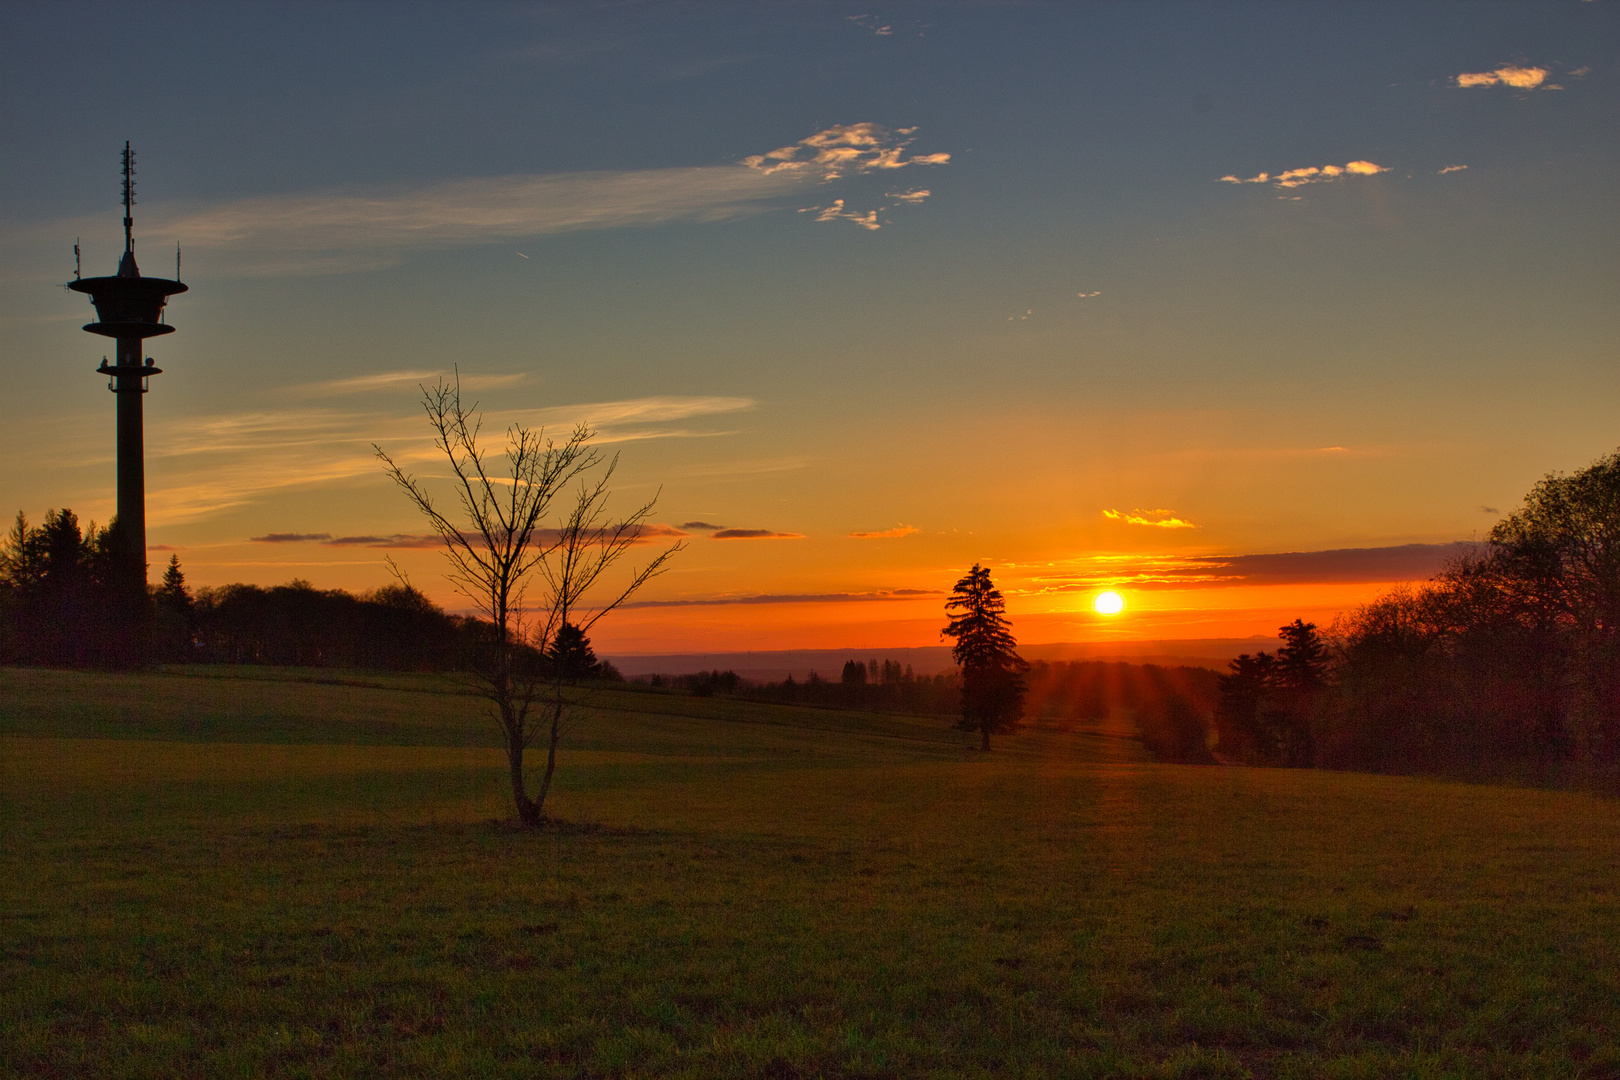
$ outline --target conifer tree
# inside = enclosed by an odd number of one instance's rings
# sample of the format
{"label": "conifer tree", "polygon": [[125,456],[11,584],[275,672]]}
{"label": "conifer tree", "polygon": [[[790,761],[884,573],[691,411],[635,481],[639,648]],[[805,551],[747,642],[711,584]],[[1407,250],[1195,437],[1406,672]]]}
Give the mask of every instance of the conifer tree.
{"label": "conifer tree", "polygon": [[994,731],[1005,731],[1016,727],[1022,716],[1025,687],[1023,676],[1029,665],[1018,655],[1002,597],[993,584],[988,569],[975,564],[966,576],[959,580],[945,606],[950,620],[942,634],[957,640],[951,652],[962,673],[962,718],[958,725],[961,729],[981,731],[981,750],[991,750],[990,734]]}
{"label": "conifer tree", "polygon": [[548,661],[556,666],[557,674],[570,683],[600,677],[602,666],[585,632],[575,624],[565,622],[556,632],[546,653]]}

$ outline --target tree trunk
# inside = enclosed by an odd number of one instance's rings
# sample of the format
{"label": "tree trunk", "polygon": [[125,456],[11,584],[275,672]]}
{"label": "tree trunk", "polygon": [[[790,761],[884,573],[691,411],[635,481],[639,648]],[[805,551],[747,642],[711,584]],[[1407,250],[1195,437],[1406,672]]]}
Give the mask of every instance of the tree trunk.
{"label": "tree trunk", "polygon": [[991,731],[991,723],[989,717],[981,718],[981,750],[985,752],[991,751],[990,733]]}
{"label": "tree trunk", "polygon": [[533,801],[538,819],[543,820],[544,816],[543,809],[553,777],[560,735],[560,726],[561,708],[553,710],[549,730],[546,764],[537,795]]}
{"label": "tree trunk", "polygon": [[560,737],[561,720],[567,706],[567,702],[560,675],[553,677],[552,686],[552,699],[548,727],[547,759],[539,790],[534,801],[537,814],[543,818],[543,809],[552,782]]}
{"label": "tree trunk", "polygon": [[541,817],[537,802],[527,797],[523,766],[524,750],[523,740],[519,735],[508,730],[507,749],[510,778],[514,800],[521,824],[527,827],[535,827],[540,823]]}

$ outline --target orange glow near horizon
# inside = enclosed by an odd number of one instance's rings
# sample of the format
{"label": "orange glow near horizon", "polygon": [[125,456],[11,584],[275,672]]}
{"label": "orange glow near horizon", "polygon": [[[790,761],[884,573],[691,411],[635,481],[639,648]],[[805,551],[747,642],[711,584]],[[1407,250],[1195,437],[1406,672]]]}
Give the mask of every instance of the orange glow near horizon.
{"label": "orange glow near horizon", "polygon": [[[750,566],[726,579],[728,584],[746,581],[753,586],[736,602],[704,591],[713,570],[708,566],[684,567],[593,627],[590,635],[598,653],[623,655],[807,649],[890,649],[943,644],[945,588],[958,572],[942,554],[927,552],[928,565],[918,566],[907,558],[860,560],[830,570],[809,560],[804,574],[788,576],[772,566]],[[1327,628],[1336,618],[1388,591],[1394,582],[1218,583],[1122,588],[1113,582],[1141,566],[1162,577],[1186,560],[1181,555],[1150,554],[1091,556],[1071,567],[1006,561],[993,568],[1020,645],[1274,637],[1278,628],[1298,617]],[[379,558],[358,558],[350,548],[331,553],[315,543],[295,549],[242,543],[180,550],[182,565],[194,588],[243,581],[272,586],[296,577],[311,579],[317,588],[373,589],[389,580]],[[467,612],[470,604],[444,581],[442,556],[428,550],[399,550],[399,563],[431,599],[453,612]],[[1123,605],[1111,614],[1097,602],[1107,593],[1117,594]],[[153,552],[154,571],[169,552]]]}

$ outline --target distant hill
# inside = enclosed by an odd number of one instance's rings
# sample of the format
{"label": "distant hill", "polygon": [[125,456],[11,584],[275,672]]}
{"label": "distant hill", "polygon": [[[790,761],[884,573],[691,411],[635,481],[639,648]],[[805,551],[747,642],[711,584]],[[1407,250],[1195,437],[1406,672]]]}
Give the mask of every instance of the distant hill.
{"label": "distant hill", "polygon": [[[754,681],[780,680],[789,675],[802,680],[813,670],[824,678],[836,679],[847,659],[892,661],[911,666],[918,675],[929,675],[953,668],[948,645],[907,648],[864,648],[661,654],[610,654],[606,655],[626,677],[655,674],[677,675],[717,669],[735,671],[738,675]],[[1221,669],[1237,654],[1275,647],[1275,638],[1254,637],[1152,641],[1033,644],[1021,647],[1021,653],[1027,660],[1065,660],[1120,661],[1143,664],[1200,666]]]}

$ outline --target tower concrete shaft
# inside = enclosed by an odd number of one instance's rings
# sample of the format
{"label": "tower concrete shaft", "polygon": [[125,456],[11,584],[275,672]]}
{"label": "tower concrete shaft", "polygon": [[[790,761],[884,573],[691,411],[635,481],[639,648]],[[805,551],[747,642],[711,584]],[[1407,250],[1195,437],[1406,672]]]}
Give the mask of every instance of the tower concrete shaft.
{"label": "tower concrete shaft", "polygon": [[[132,369],[146,370],[141,359],[142,339],[134,336],[117,338],[116,349],[117,373],[111,381],[116,396],[117,522],[127,548],[126,555],[131,559],[130,574],[138,573],[143,585],[146,579],[146,544],[144,458],[144,377]],[[133,563],[139,559],[138,571]]]}

